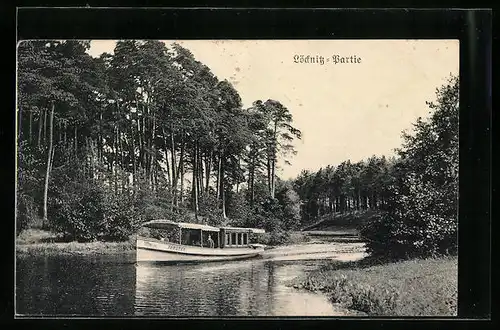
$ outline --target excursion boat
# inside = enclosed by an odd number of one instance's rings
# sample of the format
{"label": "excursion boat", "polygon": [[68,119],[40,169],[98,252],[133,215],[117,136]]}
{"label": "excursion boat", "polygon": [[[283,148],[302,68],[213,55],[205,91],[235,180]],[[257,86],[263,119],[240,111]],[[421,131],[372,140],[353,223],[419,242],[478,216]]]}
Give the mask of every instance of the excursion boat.
{"label": "excursion boat", "polygon": [[263,229],[232,227],[214,227],[201,224],[183,223],[166,220],[151,220],[142,225],[136,241],[136,262],[168,262],[175,263],[237,260],[255,257],[261,254],[264,250],[264,245],[250,243],[251,234],[261,234],[265,232]]}

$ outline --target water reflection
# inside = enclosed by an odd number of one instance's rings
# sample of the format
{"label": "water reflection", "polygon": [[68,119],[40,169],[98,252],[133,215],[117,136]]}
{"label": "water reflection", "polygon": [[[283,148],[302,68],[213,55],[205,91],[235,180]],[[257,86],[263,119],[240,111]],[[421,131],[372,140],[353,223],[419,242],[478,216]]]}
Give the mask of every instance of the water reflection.
{"label": "water reflection", "polygon": [[107,315],[134,315],[135,279],[135,264],[118,263],[103,259],[98,261],[81,258],[27,258],[17,260],[16,281],[16,309],[17,314],[42,315],[76,315],[80,316]]}
{"label": "water reflection", "polygon": [[[216,265],[171,266],[148,264],[137,265],[137,280],[136,285],[135,308],[136,315],[191,316],[259,316],[314,315],[340,315],[341,311],[335,309],[324,296],[305,292],[300,292],[286,286],[286,281],[290,280],[304,271],[308,263],[292,264],[284,262],[258,260]],[[315,265],[310,260],[310,268]]]}
{"label": "water reflection", "polygon": [[229,316],[304,316],[345,315],[348,311],[340,309],[330,304],[326,296],[308,292],[303,292],[286,286],[287,282],[307,271],[317,268],[327,258],[351,259],[360,257],[359,253],[349,253],[324,255],[318,252],[316,247],[305,247],[303,255],[291,254],[278,256],[278,250],[273,258],[265,258],[234,262],[191,265],[133,264],[128,260],[118,260],[114,257],[76,258],[25,258],[17,260],[16,295],[16,314],[54,316],[60,315],[91,316],[174,316],[183,317],[210,316],[214,317]]}

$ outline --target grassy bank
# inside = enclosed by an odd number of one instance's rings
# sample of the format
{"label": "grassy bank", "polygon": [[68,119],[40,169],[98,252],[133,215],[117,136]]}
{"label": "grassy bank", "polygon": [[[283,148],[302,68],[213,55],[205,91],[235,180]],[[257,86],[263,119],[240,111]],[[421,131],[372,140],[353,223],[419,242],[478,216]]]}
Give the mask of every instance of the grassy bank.
{"label": "grassy bank", "polygon": [[[123,242],[91,242],[87,243],[71,242],[67,242],[61,237],[51,232],[37,229],[29,229],[22,232],[16,239],[16,251],[18,256],[29,255],[99,255],[129,253],[135,252],[135,241],[132,237],[129,241]],[[352,236],[344,236],[344,234],[335,231],[329,232],[309,232],[291,231],[277,239],[270,233],[261,234],[257,238],[259,243],[266,244],[270,248],[281,246],[297,245],[310,243],[347,242],[351,241],[355,242],[358,240],[352,240]]]}
{"label": "grassy bank", "polygon": [[135,245],[133,240],[122,242],[90,242],[86,243],[72,242],[62,242],[60,237],[47,231],[30,229],[20,234],[16,239],[16,253],[18,257],[28,256],[74,255],[104,255],[135,253]]}
{"label": "grassy bank", "polygon": [[[102,241],[83,243],[77,242],[67,242],[61,237],[51,232],[37,229],[28,229],[21,233],[16,239],[16,252],[19,257],[26,256],[55,255],[108,255],[134,253],[135,249],[135,239],[131,238],[129,241],[121,242],[102,242]],[[283,240],[279,242],[273,241],[271,234],[267,233],[261,235],[259,242],[269,245],[269,247],[302,244],[309,242],[310,238],[307,234],[300,232],[289,232]]]}
{"label": "grassy bank", "polygon": [[299,288],[326,293],[334,303],[338,303],[347,308],[367,313],[368,315],[403,316],[455,316],[457,312],[457,288],[458,266],[456,257],[446,257],[446,258],[415,260],[375,265],[370,265],[370,261],[354,262],[342,264],[336,263],[330,263],[309,274],[304,278],[295,280],[292,286]]}

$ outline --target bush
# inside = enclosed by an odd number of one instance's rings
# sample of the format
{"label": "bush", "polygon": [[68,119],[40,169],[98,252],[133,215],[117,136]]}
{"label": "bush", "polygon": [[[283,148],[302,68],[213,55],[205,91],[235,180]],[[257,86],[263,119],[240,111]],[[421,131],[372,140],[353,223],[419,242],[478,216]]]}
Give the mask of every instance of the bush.
{"label": "bush", "polygon": [[30,147],[26,141],[19,141],[17,158],[18,157],[17,181],[16,228],[16,235],[26,229],[36,226],[41,226],[41,220],[39,214],[39,201],[42,196],[44,165],[40,159],[41,155],[38,149]]}
{"label": "bush", "polygon": [[421,257],[443,254],[455,254],[457,250],[458,174],[458,78],[452,77],[448,84],[437,91],[438,104],[429,103],[429,107],[435,111],[428,121],[416,120],[414,135],[404,135],[405,143],[399,153],[401,157],[396,167],[396,180],[390,188],[391,196],[388,203],[388,213],[374,217],[361,229],[361,234],[368,242],[368,248],[374,254],[385,254],[389,256],[406,257],[414,256]]}
{"label": "bush", "polygon": [[282,209],[282,227],[287,230],[292,230],[298,228],[301,219],[300,212],[300,198],[293,188],[293,186],[288,182],[280,184],[282,185],[276,195]]}
{"label": "bush", "polygon": [[133,233],[140,227],[140,221],[138,217],[138,213],[132,199],[127,196],[121,197],[112,196],[108,197],[108,201],[105,205],[104,216],[104,221],[105,229],[102,238],[106,240],[119,241],[126,241],[130,236]]}
{"label": "bush", "polygon": [[62,233],[69,238],[80,241],[91,241],[95,240],[104,233],[105,228],[104,217],[104,192],[96,185],[91,182],[76,182],[74,183],[69,183],[66,188],[61,190],[55,197],[51,198],[49,225],[52,230]]}
{"label": "bush", "polygon": [[37,205],[33,197],[23,193],[18,193],[17,205],[16,212],[16,235],[19,235],[22,231],[32,227],[35,224],[40,222],[37,212]]}
{"label": "bush", "polygon": [[457,229],[456,208],[457,204],[455,196],[442,191],[443,187],[438,188],[414,179],[407,194],[398,196],[392,202],[392,208],[391,212],[375,215],[362,227],[360,234],[367,242],[367,249],[374,255],[381,254],[395,258],[420,257],[449,254],[455,254],[457,250]]}
{"label": "bush", "polygon": [[268,245],[279,245],[287,243],[289,240],[290,236],[289,232],[285,231],[281,229],[277,229],[269,233],[270,238],[268,242]]}
{"label": "bush", "polygon": [[133,199],[125,194],[117,196],[110,192],[101,184],[93,180],[82,179],[68,184],[54,193],[50,200],[49,213],[49,225],[51,230],[62,234],[69,239],[84,242],[99,240],[125,241],[137,229],[140,221],[137,207]]}
{"label": "bush", "polygon": [[219,207],[220,202],[216,198],[215,194],[211,193],[205,193],[200,196],[199,203],[199,216],[204,219],[206,224],[214,226],[218,226],[222,224],[224,220],[223,218],[221,209]]}

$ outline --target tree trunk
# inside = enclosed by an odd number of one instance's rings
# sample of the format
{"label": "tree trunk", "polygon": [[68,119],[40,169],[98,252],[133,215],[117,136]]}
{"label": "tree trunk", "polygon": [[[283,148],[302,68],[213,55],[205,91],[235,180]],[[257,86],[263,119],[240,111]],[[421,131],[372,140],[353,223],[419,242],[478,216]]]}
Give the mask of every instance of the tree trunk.
{"label": "tree trunk", "polygon": [[49,183],[50,171],[52,166],[53,150],[52,140],[53,130],[53,120],[55,104],[53,100],[52,102],[50,115],[49,132],[49,145],[47,163],[45,179],[44,192],[43,216],[43,221],[42,225],[45,229],[48,224],[48,187]]}
{"label": "tree trunk", "polygon": [[203,183],[204,171],[203,166],[204,162],[203,161],[203,157],[200,150],[199,145],[197,148],[198,159],[197,164],[198,169],[197,182],[197,190],[199,197],[203,195]]}
{"label": "tree trunk", "polygon": [[226,209],[226,195],[224,189],[224,185],[225,184],[221,183],[223,187],[222,190],[222,215],[225,220],[227,218]]}
{"label": "tree trunk", "polygon": [[250,206],[252,207],[254,206],[255,194],[255,170],[256,169],[252,168],[251,177],[250,198]]}
{"label": "tree trunk", "polygon": [[183,161],[184,155],[184,153],[185,145],[183,141],[181,145],[181,150],[179,162],[180,180],[180,201],[182,204],[183,200],[184,180],[184,159]]}
{"label": "tree trunk", "polygon": [[[118,128],[118,139],[119,151],[120,165],[120,169],[123,170],[125,167],[125,159],[122,134],[124,134]],[[122,192],[126,190],[127,188],[127,183],[123,176],[123,171],[121,171],[120,172],[122,187]]]}
{"label": "tree trunk", "polygon": [[173,180],[172,180],[170,167],[170,163],[168,157],[168,148],[167,139],[164,127],[162,127],[162,131],[164,143],[165,155],[165,159],[167,175],[167,184],[171,185]]}
{"label": "tree trunk", "polygon": [[228,218],[227,217],[226,212],[226,198],[224,180],[224,167],[221,163],[220,178],[220,190],[222,202],[222,214],[224,219]]}
{"label": "tree trunk", "polygon": [[272,196],[272,192],[271,175],[271,163],[270,156],[268,153],[267,162],[267,178],[268,190],[269,196]]}
{"label": "tree trunk", "polygon": [[[183,165],[184,149],[184,143],[181,141],[180,155],[179,160],[177,167],[173,166],[172,167],[172,173],[176,172],[173,178],[172,188],[173,194],[173,206],[177,206],[178,205],[177,200],[178,193],[177,191],[177,187],[179,179],[179,177],[181,173],[181,169]],[[176,159],[173,153],[172,155],[172,159],[174,160],[174,164],[176,163]],[[183,180],[181,176],[181,185],[183,184]],[[182,185],[181,188],[182,190]]]}
{"label": "tree trunk", "polygon": [[274,199],[275,197],[275,163],[275,159],[272,160],[271,175],[271,198]]}
{"label": "tree trunk", "polygon": [[158,179],[158,167],[159,166],[155,165],[154,176],[154,185],[155,191],[158,191],[159,182]]}
{"label": "tree trunk", "polygon": [[153,187],[154,177],[154,170],[155,166],[154,165],[156,162],[156,154],[155,149],[154,138],[156,134],[155,132],[156,128],[156,120],[155,116],[153,116],[151,133],[150,136],[150,143],[149,141],[151,153],[149,163],[150,161],[150,172],[152,185]]}
{"label": "tree trunk", "polygon": [[221,182],[222,176],[221,178],[222,163],[222,159],[221,152],[219,152],[218,162],[217,179],[216,195],[216,199],[218,200],[221,198],[221,194],[220,187],[222,186]]}
{"label": "tree trunk", "polygon": [[198,219],[198,181],[198,176],[197,169],[198,165],[197,152],[197,145],[195,142],[194,148],[194,152],[192,164],[193,168],[192,175],[192,187],[193,205],[193,209],[195,213],[195,218]]}
{"label": "tree trunk", "polygon": [[209,185],[211,170],[213,154],[213,150],[212,150],[208,159],[204,160],[206,161],[206,169],[205,184],[206,182],[205,190],[207,194],[209,190]]}
{"label": "tree trunk", "polygon": [[41,141],[42,137],[41,132],[42,134],[43,120],[43,114],[44,110],[40,109],[38,124],[38,148],[40,151],[41,147]]}
{"label": "tree trunk", "polygon": [[142,132],[143,130],[141,117],[136,119],[137,125],[137,132],[138,142],[139,154],[138,165],[140,169],[144,168],[143,156],[144,150],[143,139]]}
{"label": "tree trunk", "polygon": [[271,171],[271,198],[273,198],[274,200],[275,194],[275,169],[276,165],[277,149],[277,121],[275,121],[274,124],[274,130],[272,146],[272,153],[271,166],[272,164]]}
{"label": "tree trunk", "polygon": [[[254,205],[254,201],[255,195],[254,191],[255,171],[255,165],[256,159],[255,161],[256,155],[255,157],[256,153],[252,152],[250,156],[249,167],[249,180],[250,200],[250,206],[253,207]],[[255,148],[252,149],[255,151]]]}
{"label": "tree trunk", "polygon": [[171,144],[172,172],[172,179],[173,177],[172,184],[172,189],[175,190],[177,186],[177,179],[178,174],[176,170],[177,167],[175,153],[175,141],[174,137],[173,122],[171,125]]}
{"label": "tree trunk", "polygon": [[164,152],[165,154],[165,162],[167,178],[167,186],[169,186],[170,187],[172,183],[171,172],[169,157],[168,153],[168,149],[166,147]]}
{"label": "tree trunk", "polygon": [[[135,130],[132,123],[130,130],[131,132],[131,141],[129,153],[130,154],[130,158],[132,161],[133,168],[132,169],[132,180],[131,185],[133,190],[135,185],[135,180],[137,167],[135,153]],[[129,180],[127,177],[127,181]]]}
{"label": "tree trunk", "polygon": [[[240,181],[238,177],[238,180],[236,184],[236,192],[238,195],[239,191]],[[240,170],[241,166],[241,159],[239,155],[238,156],[238,170]]]}

